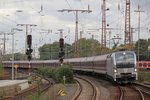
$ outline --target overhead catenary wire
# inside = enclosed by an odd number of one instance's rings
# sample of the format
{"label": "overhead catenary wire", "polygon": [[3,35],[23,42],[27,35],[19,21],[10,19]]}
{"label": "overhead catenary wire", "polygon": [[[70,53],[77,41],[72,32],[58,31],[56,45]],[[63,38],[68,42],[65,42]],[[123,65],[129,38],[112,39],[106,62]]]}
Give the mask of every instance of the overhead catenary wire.
{"label": "overhead catenary wire", "polygon": [[[96,8],[93,7],[93,11],[94,9],[95,13],[93,13],[88,16],[86,16],[86,14],[83,15],[82,20],[79,20],[83,23],[87,23],[86,25],[89,23],[87,22],[92,22],[89,24],[93,25],[93,23],[96,27],[97,25],[95,24],[100,24],[100,21],[98,20],[102,20],[100,19],[101,15],[100,17],[101,12],[99,7],[99,9],[96,9],[100,6],[96,6]],[[35,3],[33,6],[31,2],[30,4],[29,1],[35,1],[35,0],[15,0],[11,1],[7,0],[8,1],[4,0],[6,1],[3,0],[4,4],[6,2],[8,2],[9,5],[12,1],[13,2],[20,3],[20,2],[21,1],[22,1],[25,1],[22,3],[22,2],[21,3],[22,4],[20,5],[18,6],[22,6],[22,5],[25,6],[29,8],[30,9],[38,11],[40,6],[39,5],[38,3]],[[122,5],[120,9],[120,15],[122,15],[118,18],[120,18],[119,21],[120,22],[116,21],[117,19],[112,16],[113,15],[115,14],[115,12],[111,12],[114,14],[108,14],[107,17],[107,18],[110,23],[108,24],[117,25],[119,26],[119,24],[117,23],[121,22],[123,22],[124,18],[122,17],[124,17],[123,12],[122,14],[124,5],[123,3],[121,2],[124,2],[124,0],[120,0],[120,4],[121,3],[123,4],[123,7]],[[6,26],[13,23],[12,27],[13,26],[16,26],[14,25],[18,22],[14,23],[15,21],[13,22],[12,18],[9,18],[7,21],[7,19],[0,22],[5,23]],[[72,4],[72,0],[69,1],[70,0],[65,0],[65,1],[69,8],[73,6],[74,8],[74,5]],[[144,26],[148,25],[149,19],[150,18],[144,19],[146,18],[142,19],[142,23],[147,24]],[[82,0],[81,3],[82,3],[81,5],[86,5],[84,4],[88,1],[86,0]],[[147,1],[148,2],[147,0],[146,3],[144,3],[141,5],[147,5]],[[120,26],[123,27],[123,24],[120,23]],[[136,3],[136,2],[137,1],[133,0],[132,1]],[[44,8],[46,7],[44,6],[46,5],[42,4]],[[113,2],[114,2],[114,0],[112,0],[110,1]],[[25,4],[28,2],[29,5]],[[87,19],[90,19],[91,17],[91,20],[90,21]],[[106,0],[109,2],[111,2],[109,1],[111,0]],[[101,1],[103,0],[99,0],[97,1]],[[91,4],[89,3],[91,6],[92,4],[91,2]],[[2,1],[2,0],[0,1],[1,3]],[[115,0],[116,2],[118,0]],[[142,9],[143,6],[141,6]],[[48,11],[46,12],[47,14],[48,12]],[[79,5],[80,7],[80,4],[78,4]],[[91,1],[93,2],[95,1]],[[132,4],[134,4],[133,2]],[[84,7],[86,6],[82,6]],[[43,10],[45,11],[45,9]],[[46,10],[48,10],[47,8]],[[113,17],[113,19],[111,18]],[[94,18],[94,22],[93,20]],[[97,19],[98,21],[96,21]],[[135,26],[134,24],[133,26]],[[68,2],[68,5],[67,3]],[[69,6],[70,4],[70,7]],[[36,7],[37,6],[39,7]],[[144,7],[146,8],[145,6]]]}
{"label": "overhead catenary wire", "polygon": [[[7,0],[9,1],[5,0],[3,1],[1,0],[0,0],[1,4],[13,4],[23,2],[30,1],[32,0],[17,0],[11,1]],[[35,1],[37,0],[33,0],[31,1]]]}

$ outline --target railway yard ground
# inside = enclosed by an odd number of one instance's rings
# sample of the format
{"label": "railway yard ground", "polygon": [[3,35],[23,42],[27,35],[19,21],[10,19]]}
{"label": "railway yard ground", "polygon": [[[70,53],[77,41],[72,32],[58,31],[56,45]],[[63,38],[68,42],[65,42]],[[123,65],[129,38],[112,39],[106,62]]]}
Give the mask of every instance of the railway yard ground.
{"label": "railway yard ground", "polygon": [[[43,99],[40,100],[46,99],[44,100],[92,100],[89,96],[88,98],[85,96],[91,95],[93,94],[90,94],[91,89],[90,89],[90,86],[83,82],[81,83],[85,84],[86,89],[85,90],[83,86],[84,95],[81,94],[81,97],[77,98],[79,99],[74,99],[75,94],[79,91],[78,88],[79,88],[78,84],[66,84],[65,86],[62,84],[57,84],[50,88],[49,91],[44,94],[45,95],[40,97]],[[90,76],[80,75],[79,76],[85,79],[89,80],[95,85],[97,90],[97,94],[95,95],[97,95],[96,99],[93,100],[121,100],[123,100],[124,99],[120,99],[120,91],[116,85],[107,81],[108,80],[98,79]],[[121,89],[122,88],[124,92],[125,90],[124,96],[125,94],[124,100],[130,100],[134,100],[135,97],[136,99],[137,100],[148,100],[149,96],[144,99],[139,99],[140,97],[137,91],[132,88],[132,86],[125,85],[121,85]],[[60,91],[62,90],[62,92],[58,92]],[[148,92],[150,92],[149,89]],[[89,92],[89,88],[90,90]],[[84,99],[85,98],[87,99]]]}
{"label": "railway yard ground", "polygon": [[[75,95],[79,92],[79,85],[77,83],[67,84],[51,84],[53,85],[49,88],[47,89],[49,90],[43,93],[42,93],[39,97],[38,92],[31,93],[30,95],[26,96],[25,100],[37,100],[39,98],[40,98],[39,100],[83,100],[84,96],[91,95],[89,91],[90,90],[91,90],[89,85],[85,85],[87,84],[84,82],[82,82],[87,88],[82,91],[84,91],[84,95],[78,98],[83,98],[81,99],[75,99]],[[83,75],[78,75],[81,77],[85,79],[90,80],[91,83],[95,85],[96,89],[96,99],[92,99],[95,100],[118,100],[119,97],[120,99],[120,92],[116,86],[116,85],[106,80],[96,77],[87,76]],[[139,73],[139,82],[145,84],[150,87],[150,81],[149,79],[150,75],[150,71],[148,70],[140,70]],[[137,92],[133,93],[133,91],[136,91],[130,88],[125,86],[121,86],[124,90],[122,91],[129,92],[129,94],[125,94],[126,97],[130,97],[132,99],[126,98],[123,100],[131,100],[139,94]],[[149,100],[149,96],[146,94],[145,100]],[[6,71],[7,74],[4,74],[5,78],[8,77],[8,74]],[[84,100],[91,100],[91,99],[86,97],[86,99]],[[150,93],[149,89],[148,92]],[[16,100],[18,100],[17,98]],[[139,100],[141,100],[140,98]]]}
{"label": "railway yard ground", "polygon": [[138,81],[143,83],[150,84],[150,70],[146,69],[140,69],[138,73]]}
{"label": "railway yard ground", "polygon": [[62,84],[56,84],[53,86],[45,93],[39,98],[42,100],[71,100],[74,95],[74,93],[75,93],[77,89],[77,85],[75,84],[65,84],[65,86]]}

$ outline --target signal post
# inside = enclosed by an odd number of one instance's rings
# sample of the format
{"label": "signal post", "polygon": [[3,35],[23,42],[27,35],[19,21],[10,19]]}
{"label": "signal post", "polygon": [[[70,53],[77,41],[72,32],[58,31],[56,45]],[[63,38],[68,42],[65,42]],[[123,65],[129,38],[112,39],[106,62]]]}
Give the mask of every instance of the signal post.
{"label": "signal post", "polygon": [[29,63],[29,77],[31,75],[30,70],[31,68],[30,61],[32,57],[32,54],[31,54],[33,51],[32,47],[31,49],[32,43],[32,35],[27,35],[27,42],[28,48],[26,49],[26,53]]}
{"label": "signal post", "polygon": [[65,53],[63,49],[64,48],[64,44],[63,33],[62,34],[63,30],[64,29],[61,29],[57,31],[60,31],[60,35],[59,44],[60,48],[59,55],[59,61],[60,65],[63,65],[63,61]]}

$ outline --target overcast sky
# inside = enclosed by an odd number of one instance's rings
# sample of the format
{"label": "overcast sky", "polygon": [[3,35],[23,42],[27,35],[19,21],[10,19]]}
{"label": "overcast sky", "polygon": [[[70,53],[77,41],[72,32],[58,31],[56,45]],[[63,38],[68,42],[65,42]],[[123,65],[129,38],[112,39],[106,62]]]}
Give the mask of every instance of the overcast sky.
{"label": "overcast sky", "polygon": [[[92,36],[89,34],[87,34],[88,29],[94,29],[101,28],[101,10],[102,0],[0,0],[0,32],[6,32],[6,33],[10,32],[11,28],[19,28],[24,29],[24,31],[23,32],[19,32],[15,31],[15,50],[24,52],[25,45],[25,27],[15,26],[18,24],[34,24],[38,26],[34,27],[29,27],[28,33],[33,35],[33,48],[37,48],[45,43],[51,43],[55,41],[58,41],[59,37],[58,31],[56,30],[60,29],[64,29],[64,36],[68,36],[65,38],[65,42],[70,43],[74,42],[75,22],[75,13],[73,12],[58,12],[58,10],[67,9],[88,9],[88,5],[90,5],[91,13],[79,13],[79,31],[84,30],[83,38],[84,37],[89,38]],[[145,12],[141,13],[141,27],[142,27],[140,37],[143,38],[147,39],[149,35],[148,34],[148,30],[150,27],[150,11],[149,13],[150,5],[150,1],[148,0],[131,0],[131,25],[133,28],[137,28],[138,22],[138,14],[133,11],[137,9],[137,5],[140,4],[141,8],[141,9]],[[107,16],[107,25],[108,23],[110,28],[115,28],[124,29],[124,24],[125,16],[124,18],[125,8],[125,0],[105,0],[107,1],[106,5],[110,10],[106,12]],[[117,34],[119,34],[122,39],[119,43],[123,43],[124,35],[124,31],[122,30],[119,30],[115,31],[111,31],[111,38],[115,36]],[[101,29],[100,31],[96,31],[90,32],[95,35],[95,40],[96,38],[99,42],[101,38]],[[10,40],[7,40],[7,52],[10,52],[11,46],[11,42],[12,38],[9,36],[6,37]],[[134,30],[134,41],[138,40],[137,39],[137,30]],[[0,37],[0,44],[4,42],[2,40],[3,36],[1,34]],[[48,33],[48,31],[42,31],[43,29],[46,30],[52,30],[52,31]],[[1,49],[3,45],[0,45]]]}

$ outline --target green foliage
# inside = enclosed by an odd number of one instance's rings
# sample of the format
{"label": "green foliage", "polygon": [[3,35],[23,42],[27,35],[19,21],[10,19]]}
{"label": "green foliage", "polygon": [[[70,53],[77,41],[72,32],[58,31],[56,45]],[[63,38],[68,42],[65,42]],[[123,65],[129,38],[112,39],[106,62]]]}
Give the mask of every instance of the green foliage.
{"label": "green foliage", "polygon": [[[99,55],[100,53],[100,45],[98,41],[94,39],[87,39],[83,38],[81,39],[76,42],[79,47],[79,51],[81,52],[79,52],[81,57],[85,57],[90,56]],[[72,56],[76,55],[75,54],[75,43],[73,43],[72,46]]]}
{"label": "green foliage", "polygon": [[139,71],[138,76],[138,80],[142,82],[146,81],[150,82],[150,72],[146,71]]}
{"label": "green foliage", "polygon": [[[23,60],[27,57],[26,56],[25,54],[18,53],[14,53],[14,60]],[[11,60],[12,58],[12,54],[7,54],[3,55],[3,60]]]}
{"label": "green foliage", "polygon": [[138,55],[138,44],[140,44],[139,49],[139,56],[140,60],[150,60],[149,57],[150,59],[150,55],[148,49],[149,44],[147,40],[143,39],[140,39],[140,40],[136,42],[134,49],[134,52],[135,50],[137,57]]}
{"label": "green foliage", "polygon": [[150,49],[149,48],[150,44],[150,40],[141,39],[139,40],[134,44],[128,44],[124,45],[122,44],[117,47],[114,47],[113,46],[112,51],[127,50],[131,50],[135,51],[135,52],[137,56],[138,59],[138,42],[140,44],[139,49],[139,57],[140,59],[138,60],[150,60]]}
{"label": "green foliage", "polygon": [[40,68],[36,70],[36,72],[44,76],[46,76],[50,78],[54,78],[55,69],[53,68]]}
{"label": "green foliage", "polygon": [[25,56],[27,55],[19,53],[15,53],[14,56],[14,60],[23,60],[27,57]]}
{"label": "green foliage", "polygon": [[[97,40],[93,39],[89,39],[81,38],[83,39],[79,39],[76,43],[78,45],[79,49],[80,53],[79,51],[80,57],[84,57],[91,56],[100,55],[101,53],[100,44]],[[54,59],[58,59],[58,55],[60,50],[59,46],[59,42],[55,42],[52,44],[45,44],[39,48],[40,58],[42,60]],[[75,43],[72,44],[72,45],[65,43],[64,46],[65,58],[73,58],[75,54]]]}
{"label": "green foliage", "polygon": [[66,78],[66,82],[69,83],[73,82],[73,72],[70,66],[66,65],[64,65],[62,66],[57,69],[56,68],[55,75],[55,81],[60,83],[61,82],[62,84],[63,80],[63,76],[67,77]]}
{"label": "green foliage", "polygon": [[[52,44],[45,44],[39,48],[40,58],[42,60],[56,59],[58,59],[59,52],[60,50],[59,46],[59,42],[55,42]],[[63,45],[66,47],[67,46],[68,48],[68,45],[67,44]]]}
{"label": "green foliage", "polygon": [[128,51],[133,50],[134,46],[134,44],[128,44],[124,45],[122,44],[117,47],[113,47],[112,50],[115,51],[126,50],[130,50]]}
{"label": "green foliage", "polygon": [[106,47],[105,49],[104,47],[100,49],[101,53],[101,55],[110,53],[112,51],[110,49]]}
{"label": "green foliage", "polygon": [[42,75],[46,76],[50,78],[52,78],[56,81],[54,82],[61,83],[63,82],[63,76],[67,77],[66,78],[66,82],[69,83],[73,82],[73,72],[70,66],[68,65],[63,65],[63,66],[56,68],[58,69],[50,68],[39,68],[36,72]]}
{"label": "green foliage", "polygon": [[41,100],[40,97],[40,96],[37,92],[35,93],[30,94],[32,95],[27,96],[27,98],[25,99],[30,100]]}
{"label": "green foliage", "polygon": [[72,50],[72,46],[69,44],[65,44],[64,46],[65,58],[72,58],[72,52],[73,54]]}

